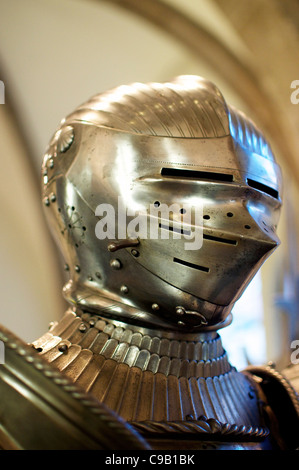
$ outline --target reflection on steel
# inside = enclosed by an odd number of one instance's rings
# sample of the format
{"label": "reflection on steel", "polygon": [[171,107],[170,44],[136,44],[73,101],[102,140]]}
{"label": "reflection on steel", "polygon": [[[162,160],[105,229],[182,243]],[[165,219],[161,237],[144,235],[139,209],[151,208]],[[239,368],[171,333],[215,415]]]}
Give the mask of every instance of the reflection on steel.
{"label": "reflection on steel", "polygon": [[[109,410],[105,405],[101,404],[92,396],[85,393],[35,352],[32,348],[6,329],[1,326],[0,331],[0,340],[4,343],[6,351],[6,362],[0,369],[0,391],[1,395],[0,408],[1,423],[0,438],[0,448],[10,450],[27,449],[31,450],[56,449],[60,450],[89,449],[115,449],[122,450],[132,447],[138,449],[149,449],[147,443],[129,426]],[[88,422],[88,431],[85,427]]]}
{"label": "reflection on steel", "polygon": [[[161,0],[109,0],[108,4],[114,4],[129,11],[156,26],[160,27],[162,31],[168,33],[187,47],[187,49],[195,54],[195,58],[204,61],[216,71],[240,97],[259,121],[263,129],[275,143],[286,161],[290,164],[290,168],[298,168],[296,147],[292,146],[289,136],[289,128],[285,126],[285,120],[284,115],[274,103],[271,94],[261,79],[261,74],[257,67],[255,58],[247,49],[247,54],[242,54],[234,49],[234,44],[229,45],[226,40],[222,42],[218,34],[214,34],[203,25],[180,10]],[[299,173],[295,171],[294,176],[298,181]],[[289,14],[288,21],[293,20],[293,16]],[[100,4],[108,0],[96,0]]]}
{"label": "reflection on steel", "polygon": [[[241,113],[227,104],[219,91],[212,83],[196,76],[182,76],[168,83],[134,84],[120,87],[92,98],[66,117],[50,144],[45,156],[43,167],[47,172],[47,179],[43,181],[47,216],[60,241],[66,263],[69,267],[70,278],[64,290],[65,298],[91,311],[109,310],[109,314],[121,319],[139,318],[141,323],[188,331],[217,329],[228,317],[232,307],[260,265],[279,243],[276,231],[280,208],[281,175],[268,143],[253,123]],[[168,220],[159,223],[159,235],[153,239],[150,222],[145,239],[128,240],[118,203],[120,197],[129,214],[140,213],[147,214],[147,220],[152,222],[151,206],[156,205],[158,217],[163,217],[157,209],[164,207],[178,207],[178,213],[168,213]],[[198,221],[194,216],[184,228],[189,233],[203,224],[203,244],[199,250],[186,250],[184,237],[178,238],[171,228],[181,220],[180,206],[203,207],[203,220]],[[96,228],[102,215],[97,209],[99,204],[112,207],[116,225],[112,235],[123,233],[124,239],[98,239]],[[61,136],[71,134],[71,147],[61,149]],[[163,239],[162,234],[169,231],[169,238]],[[102,277],[94,276],[98,271]]]}
{"label": "reflection on steel", "polygon": [[[31,351],[18,340],[6,340],[5,333],[0,336],[12,352],[12,362],[0,372],[0,390],[10,406],[2,405],[0,416],[5,412],[8,417],[0,429],[0,445],[4,448],[60,447],[65,448],[190,449],[285,449],[297,447],[298,404],[295,390],[279,375],[260,367],[240,373],[230,364],[217,331],[231,322],[231,308],[260,266],[279,243],[276,231],[281,203],[281,175],[270,148],[263,135],[249,119],[227,104],[216,86],[200,77],[181,76],[168,83],[133,84],[93,97],[64,119],[46,151],[42,170],[44,210],[64,256],[69,278],[63,293],[73,307],[40,338],[33,342]],[[151,215],[148,209],[150,205],[160,208],[177,202],[183,206],[203,207],[203,219],[199,222],[194,215],[186,229],[190,231],[199,223],[203,224],[203,243],[200,249],[189,251],[184,248],[184,241],[171,230],[169,239],[159,237],[129,240],[125,230],[123,239],[97,238],[95,226],[101,216],[95,215],[99,203],[113,208],[118,226],[123,223],[117,211],[119,196],[131,214],[135,211]],[[24,416],[30,416],[30,430],[14,429],[16,410],[11,403],[20,388],[20,367],[24,393],[17,395],[17,402]],[[40,431],[35,443],[33,433],[42,424],[46,426],[46,442],[40,441]],[[173,227],[183,213],[169,213],[168,227]],[[43,419],[36,408],[45,408],[44,400],[50,402]],[[101,418],[94,434],[93,412]],[[53,423],[58,409],[63,417],[62,421]],[[164,218],[157,226],[161,232],[166,227]],[[68,423],[71,409],[73,427]],[[48,381],[53,378],[57,389]],[[281,425],[277,432],[276,417]]]}

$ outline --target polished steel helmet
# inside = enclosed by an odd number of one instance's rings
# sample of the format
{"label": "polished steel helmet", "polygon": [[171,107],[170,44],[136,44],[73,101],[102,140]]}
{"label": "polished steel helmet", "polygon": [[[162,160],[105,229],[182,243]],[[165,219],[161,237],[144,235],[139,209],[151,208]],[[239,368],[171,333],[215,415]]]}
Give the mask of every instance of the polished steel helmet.
{"label": "polished steel helmet", "polygon": [[270,148],[263,135],[245,115],[227,104],[217,87],[205,79],[195,76],[181,76],[168,83],[131,84],[96,96],[80,106],[63,120],[50,143],[43,161],[43,199],[50,224],[62,250],[69,276],[63,292],[66,299],[82,309],[121,321],[168,328],[199,331],[218,328],[229,321],[231,309],[261,265],[279,243],[276,230],[281,204],[281,174]]}

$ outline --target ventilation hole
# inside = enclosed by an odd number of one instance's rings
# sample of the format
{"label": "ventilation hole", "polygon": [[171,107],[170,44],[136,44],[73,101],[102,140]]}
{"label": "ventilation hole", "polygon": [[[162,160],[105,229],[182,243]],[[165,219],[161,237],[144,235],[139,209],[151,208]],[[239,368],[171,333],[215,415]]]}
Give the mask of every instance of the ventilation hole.
{"label": "ventilation hole", "polygon": [[73,206],[71,208],[73,212],[75,209],[75,207]]}
{"label": "ventilation hole", "polygon": [[161,224],[160,222],[159,224],[159,228],[162,229],[163,229],[178,233],[185,235],[191,235],[191,231],[188,230],[175,227]]}
{"label": "ventilation hole", "polygon": [[186,209],[182,208],[181,210],[180,208],[180,213],[183,214],[185,214],[186,213]]}
{"label": "ventilation hole", "polygon": [[217,242],[222,243],[233,245],[237,245],[237,242],[238,241],[229,239],[217,237],[210,235],[204,234],[203,236],[203,240],[204,239]]}
{"label": "ventilation hole", "polygon": [[86,227],[84,226],[82,227],[83,231],[86,231]]}
{"label": "ventilation hole", "polygon": [[246,228],[244,229],[251,229],[251,227],[252,226],[248,225],[243,226]]}
{"label": "ventilation hole", "polygon": [[207,267],[206,267],[194,264],[177,258],[173,258],[173,260],[174,262],[182,265],[185,266],[195,269],[205,272],[209,272],[211,270]]}
{"label": "ventilation hole", "polygon": [[138,251],[134,249],[132,251],[131,249],[131,254],[135,257],[139,257],[140,255],[139,251]]}
{"label": "ventilation hole", "polygon": [[71,228],[72,227],[71,224],[68,224],[68,227]]}
{"label": "ventilation hole", "polygon": [[164,176],[169,177],[186,178],[204,180],[208,180],[224,182],[233,182],[233,175],[229,174],[200,171],[192,170],[181,169],[171,168],[161,168],[161,175]]}
{"label": "ventilation hole", "polygon": [[159,207],[160,206],[160,202],[159,201],[155,201],[154,203],[154,207]]}
{"label": "ventilation hole", "polygon": [[34,349],[38,352],[42,352],[43,350],[43,348],[41,347],[39,347]]}
{"label": "ventilation hole", "polygon": [[232,212],[228,212],[227,215],[227,217],[233,217],[234,215]]}
{"label": "ventilation hole", "polygon": [[269,195],[277,199],[279,199],[279,192],[276,190],[264,184],[251,179],[247,179],[247,184],[253,188],[268,194]]}
{"label": "ventilation hole", "polygon": [[205,215],[204,214],[203,219],[208,220],[210,219],[210,216],[209,215]]}

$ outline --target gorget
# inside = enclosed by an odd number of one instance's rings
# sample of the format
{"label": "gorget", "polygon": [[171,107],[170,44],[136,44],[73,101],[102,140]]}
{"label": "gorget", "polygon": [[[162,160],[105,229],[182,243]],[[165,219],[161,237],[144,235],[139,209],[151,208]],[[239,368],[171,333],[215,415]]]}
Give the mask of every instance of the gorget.
{"label": "gorget", "polygon": [[149,441],[154,448],[163,449],[171,448],[174,442],[185,441],[188,437],[188,448],[231,448],[234,441],[233,448],[269,448],[269,430],[265,424],[264,418],[266,405],[257,381],[249,374],[239,372],[230,365],[218,332],[188,334],[143,328],[108,319],[78,310],[69,309],[58,323],[51,324],[48,332],[32,344],[43,358],[94,398],[103,403],[131,425]]}

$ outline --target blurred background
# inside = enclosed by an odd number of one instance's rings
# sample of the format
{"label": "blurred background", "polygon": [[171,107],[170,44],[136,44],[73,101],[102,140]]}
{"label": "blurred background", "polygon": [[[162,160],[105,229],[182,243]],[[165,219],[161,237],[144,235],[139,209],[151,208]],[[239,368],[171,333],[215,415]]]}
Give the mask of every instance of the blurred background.
{"label": "blurred background", "polygon": [[197,74],[215,82],[229,102],[244,111],[260,125],[269,139],[284,174],[284,202],[279,234],[282,244],[264,265],[235,306],[233,324],[220,332],[225,346],[231,356],[231,363],[241,368],[251,363],[258,364],[273,360],[279,369],[290,361],[292,340],[299,339],[299,285],[298,281],[299,199],[299,95],[291,84],[299,78],[299,2],[295,0],[59,0],[0,0],[0,79],[4,83],[5,103],[0,105],[0,207],[1,219],[0,242],[0,323],[26,341],[33,341],[46,331],[50,321],[59,320],[66,307],[61,292],[64,281],[63,265],[44,220],[40,194],[40,171],[43,152],[61,119],[89,97],[118,85],[139,81],[164,81],[180,74]]}

